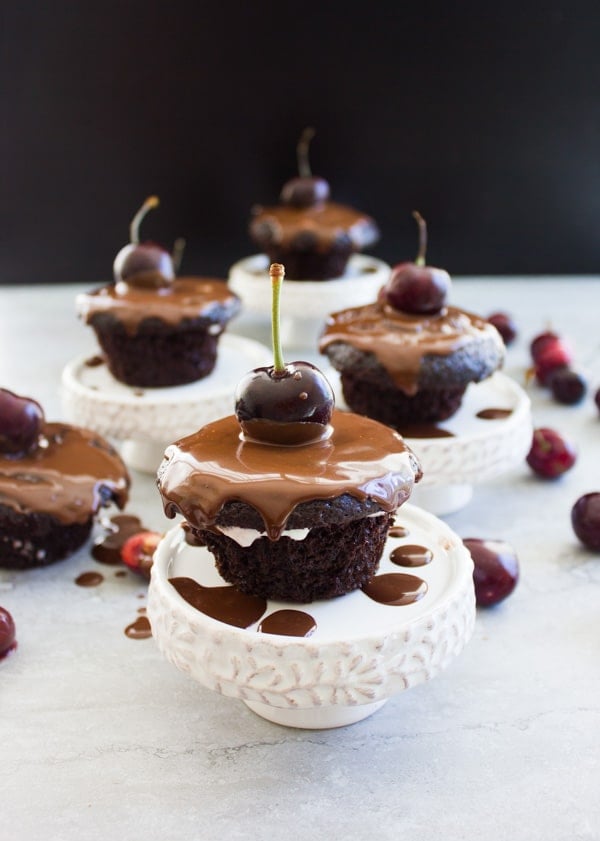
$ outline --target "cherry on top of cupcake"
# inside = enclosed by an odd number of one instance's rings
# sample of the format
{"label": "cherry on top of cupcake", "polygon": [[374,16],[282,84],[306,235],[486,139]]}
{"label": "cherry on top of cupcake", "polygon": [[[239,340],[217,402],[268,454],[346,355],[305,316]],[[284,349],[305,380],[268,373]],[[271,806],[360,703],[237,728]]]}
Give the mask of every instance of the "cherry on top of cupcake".
{"label": "cherry on top of cupcake", "polygon": [[280,334],[280,304],[281,288],[285,270],[282,264],[274,263],[269,267],[272,286],[272,338],[274,365],[256,368],[246,374],[238,384],[235,396],[235,413],[244,434],[247,438],[274,445],[297,445],[323,440],[331,431],[330,423],[334,406],[334,394],[330,384],[324,375],[317,367],[306,361],[295,361],[286,365],[283,358]]}
{"label": "cherry on top of cupcake", "polygon": [[414,262],[400,262],[393,267],[388,281],[382,291],[382,299],[394,309],[411,314],[424,315],[439,313],[445,306],[451,285],[450,277],[446,270],[426,265],[427,231],[426,222],[417,210],[412,213],[418,225],[419,233],[419,245],[417,257]]}
{"label": "cherry on top of cupcake", "polygon": [[159,198],[153,195],[147,198],[134,216],[130,224],[130,242],[121,249],[116,256],[113,265],[115,283],[124,282],[131,285],[147,288],[157,288],[167,285],[175,278],[176,264],[175,257],[163,247],[151,241],[140,242],[139,230],[142,221],[150,209],[156,208],[159,204]]}
{"label": "cherry on top of cupcake", "polygon": [[44,411],[38,402],[30,398],[20,396],[4,388],[0,388],[0,454],[8,458],[15,459],[22,458],[33,452],[39,444],[41,431],[45,420]]}
{"label": "cherry on top of cupcake", "polygon": [[298,208],[306,208],[323,203],[330,198],[330,185],[324,178],[312,174],[309,158],[309,149],[310,143],[315,134],[315,130],[309,126],[303,131],[297,146],[297,158],[299,175],[288,180],[283,186],[280,195],[282,203]]}

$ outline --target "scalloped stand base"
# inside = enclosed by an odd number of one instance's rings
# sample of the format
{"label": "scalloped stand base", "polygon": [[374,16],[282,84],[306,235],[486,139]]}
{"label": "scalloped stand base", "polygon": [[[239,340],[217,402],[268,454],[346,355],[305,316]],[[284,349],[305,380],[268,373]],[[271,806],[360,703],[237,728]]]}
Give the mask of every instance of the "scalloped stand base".
{"label": "scalloped stand base", "polygon": [[245,701],[246,706],[258,715],[272,722],[283,726],[308,729],[327,729],[347,726],[358,722],[368,717],[377,711],[386,703],[387,699],[368,704],[352,706],[330,706],[301,709],[287,709],[275,707],[258,702]]}

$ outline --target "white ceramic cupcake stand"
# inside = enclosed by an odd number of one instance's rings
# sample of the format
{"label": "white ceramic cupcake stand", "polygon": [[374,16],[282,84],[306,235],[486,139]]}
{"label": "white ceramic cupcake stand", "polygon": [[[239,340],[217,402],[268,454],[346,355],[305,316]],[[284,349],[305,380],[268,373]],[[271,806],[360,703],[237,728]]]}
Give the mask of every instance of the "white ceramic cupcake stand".
{"label": "white ceramic cupcake stand", "polygon": [[95,430],[118,444],[124,461],[131,468],[154,474],[168,444],[195,431],[207,423],[233,413],[235,388],[241,377],[253,367],[272,364],[272,354],[269,348],[254,340],[224,332],[220,339],[217,360],[214,370],[208,377],[188,385],[160,388],[139,388],[128,386],[115,380],[105,364],[89,365],[87,357],[74,359],[64,367],[62,378],[62,400],[64,413],[70,422]]}
{"label": "white ceramic cupcake stand", "polygon": [[[226,696],[242,700],[255,713],[275,723],[298,728],[331,728],[352,724],[374,713],[393,695],[432,678],[448,666],[470,638],[476,617],[471,558],[459,537],[441,520],[407,503],[396,514],[396,523],[408,529],[404,538],[388,538],[378,573],[403,572],[419,576],[428,584],[424,597],[411,604],[395,606],[377,603],[360,590],[338,598],[304,604],[268,602],[264,617],[279,609],[303,610],[316,621],[316,630],[308,638],[258,632],[256,624],[244,630],[208,617],[182,598],[168,579],[185,575],[208,587],[224,585],[206,548],[187,545],[181,523],[166,533],[156,552],[149,589],[147,610],[154,638],[166,658],[200,684]],[[389,551],[402,543],[422,545],[433,552],[433,560],[423,567],[405,569],[390,562]]]}
{"label": "white ceramic cupcake stand", "polygon": [[[334,311],[349,307],[365,305],[375,300],[379,290],[388,280],[391,269],[387,263],[365,254],[357,254],[350,257],[346,272],[342,277],[324,281],[296,281],[285,278],[281,299],[281,336],[284,349],[297,348],[315,348],[327,316]],[[231,266],[228,279],[228,286],[239,295],[243,304],[242,318],[254,329],[267,331],[265,339],[270,336],[272,293],[269,271],[269,260],[265,254],[255,254],[239,261]]]}

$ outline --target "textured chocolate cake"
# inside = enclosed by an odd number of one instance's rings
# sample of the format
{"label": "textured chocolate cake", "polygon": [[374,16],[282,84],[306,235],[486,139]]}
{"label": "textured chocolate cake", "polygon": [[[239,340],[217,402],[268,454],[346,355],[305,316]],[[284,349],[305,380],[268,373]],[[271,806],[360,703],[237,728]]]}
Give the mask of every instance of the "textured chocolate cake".
{"label": "textured chocolate cake", "polygon": [[50,423],[45,421],[41,407],[36,402],[0,388],[0,567],[25,568],[46,565],[69,555],[79,548],[89,536],[95,515],[101,507],[114,503],[121,509],[127,503],[130,480],[124,464],[112,447],[94,432],[63,423]]}
{"label": "textured chocolate cake", "polygon": [[138,226],[146,211],[158,203],[156,197],[149,197],[132,222],[131,243],[123,248],[116,257],[114,267],[115,282],[78,296],[76,302],[77,314],[93,328],[110,370],[115,379],[128,385],[142,387],[167,387],[193,382],[208,376],[215,367],[219,339],[230,320],[240,311],[240,298],[228,288],[225,280],[200,277],[175,277],[175,266],[171,255],[154,243],[139,243]]}
{"label": "textured chocolate cake", "polygon": [[287,277],[294,280],[326,280],[343,276],[351,255],[373,245],[379,238],[379,228],[371,217],[348,206],[331,201],[329,183],[322,178],[312,175],[308,162],[308,145],[313,133],[309,128],[302,136],[298,146],[298,160],[299,176],[288,180],[282,190],[279,204],[267,206],[256,205],[253,209],[249,229],[250,236],[257,246],[272,261],[285,264]]}
{"label": "textured chocolate cake", "polygon": [[407,425],[440,421],[450,417],[459,409],[467,385],[486,379],[504,363],[505,347],[498,330],[483,318],[446,304],[451,281],[445,270],[424,266],[424,254],[421,262],[399,264],[392,269],[390,279],[374,303],[333,313],[327,319],[318,347],[340,373],[344,399],[351,410],[375,419],[402,431]]}

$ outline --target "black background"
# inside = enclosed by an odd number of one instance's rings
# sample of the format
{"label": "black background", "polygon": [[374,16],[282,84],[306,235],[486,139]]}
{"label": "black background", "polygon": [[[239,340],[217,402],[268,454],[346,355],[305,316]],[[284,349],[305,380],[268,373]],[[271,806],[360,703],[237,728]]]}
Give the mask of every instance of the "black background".
{"label": "black background", "polygon": [[142,235],[170,245],[180,235],[187,239],[183,271],[225,276],[231,263],[255,251],[246,229],[251,205],[276,201],[282,183],[296,172],[296,142],[304,126],[316,127],[311,149],[312,170],[330,180],[333,198],[373,214],[383,234],[372,253],[392,263],[415,256],[416,230],[410,211],[418,208],[429,224],[429,261],[456,274],[541,274],[598,273],[600,265],[600,10],[599,2],[502,3],[470,2],[260,2],[65,2],[10,2],[2,4],[2,191],[0,283],[81,282],[92,284],[110,279],[113,255],[127,241],[129,220],[147,194],[158,193],[162,205],[144,223]]}

